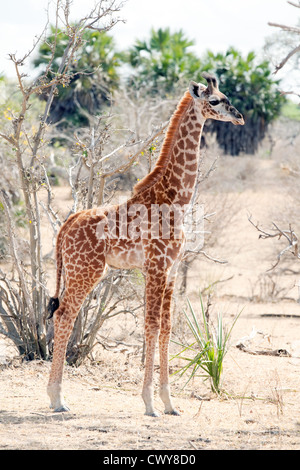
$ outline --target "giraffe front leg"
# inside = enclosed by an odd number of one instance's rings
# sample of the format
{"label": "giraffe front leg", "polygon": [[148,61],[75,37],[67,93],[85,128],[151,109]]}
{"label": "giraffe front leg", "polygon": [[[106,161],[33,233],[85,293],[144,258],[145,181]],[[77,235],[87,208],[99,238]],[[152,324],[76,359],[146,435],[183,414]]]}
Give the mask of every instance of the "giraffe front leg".
{"label": "giraffe front leg", "polygon": [[48,395],[50,399],[50,408],[55,412],[67,412],[71,410],[69,408],[64,402],[62,390],[62,384],[60,383],[48,383],[47,390]]}
{"label": "giraffe front leg", "polygon": [[145,412],[146,415],[154,417],[159,417],[159,413],[155,410],[154,403],[153,377],[154,368],[154,364],[155,350],[158,334],[158,329],[154,331],[153,330],[145,333],[146,339],[146,352],[145,371],[143,387],[142,393],[142,397],[144,401],[146,409]]}
{"label": "giraffe front leg", "polygon": [[168,284],[165,290],[162,307],[161,318],[161,323],[159,341],[160,363],[160,396],[165,406],[165,414],[180,415],[180,414],[174,407],[171,399],[169,383],[169,347],[171,331],[171,304],[175,281],[174,277]]}
{"label": "giraffe front leg", "polygon": [[154,417],[158,417],[159,413],[155,410],[154,403],[153,378],[155,351],[160,325],[160,316],[162,301],[166,283],[166,277],[164,274],[159,277],[157,275],[149,275],[148,272],[146,279],[146,305],[145,328],[146,353],[145,372],[142,395],[146,408],[145,414]]}

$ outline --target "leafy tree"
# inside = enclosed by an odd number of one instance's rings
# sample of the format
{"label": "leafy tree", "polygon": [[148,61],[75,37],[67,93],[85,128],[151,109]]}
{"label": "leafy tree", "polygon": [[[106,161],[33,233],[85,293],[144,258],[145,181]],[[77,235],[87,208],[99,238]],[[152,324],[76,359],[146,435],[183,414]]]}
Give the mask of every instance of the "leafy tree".
{"label": "leafy tree", "polygon": [[129,79],[131,86],[138,86],[144,85],[150,94],[163,96],[174,93],[176,89],[186,87],[186,82],[192,78],[197,81],[201,81],[201,71],[215,72],[220,81],[222,91],[229,96],[232,103],[245,116],[246,126],[225,126],[216,120],[207,127],[207,131],[216,132],[218,143],[227,154],[238,155],[242,152],[253,154],[257,150],[259,143],[264,136],[268,125],[279,115],[281,107],[285,100],[277,90],[278,80],[274,80],[269,65],[267,61],[257,61],[255,53],[251,52],[244,58],[235,48],[229,48],[225,54],[208,51],[200,60],[191,49],[194,44],[193,40],[188,39],[182,30],[172,33],[169,28],[164,29],[151,30],[149,39],[136,41],[134,45],[123,55],[132,68]]}
{"label": "leafy tree", "polygon": [[[77,126],[87,124],[87,115],[96,113],[102,105],[106,103],[112,92],[118,85],[119,81],[118,68],[120,64],[119,57],[115,50],[115,45],[113,37],[102,31],[86,30],[75,53],[69,69],[70,82],[59,85],[57,95],[54,100],[50,111],[49,120],[54,123],[63,120],[61,125],[65,126],[69,123]],[[57,30],[52,25],[50,34],[40,47],[33,66],[41,68],[43,73],[49,68],[47,75],[50,81],[57,72],[69,39],[68,35],[61,30]],[[54,44],[56,45],[54,59],[51,63],[52,50]],[[41,96],[46,99],[45,95]]]}
{"label": "leafy tree", "polygon": [[208,51],[206,57],[203,61],[205,70],[209,70],[215,72],[219,79],[220,83],[220,88],[230,99],[232,103],[244,116],[246,124],[245,126],[225,126],[215,120],[210,127],[217,135],[217,141],[227,154],[238,155],[242,152],[254,154],[258,147],[259,143],[264,136],[268,126],[280,113],[281,107],[285,100],[280,94],[277,89],[279,81],[273,79],[271,70],[267,61],[257,62],[254,52],[250,52],[245,58],[234,48],[229,48],[224,55],[220,53],[215,55],[210,51]]}
{"label": "leafy tree", "polygon": [[164,29],[151,30],[149,39],[145,40],[136,40],[135,44],[124,55],[124,59],[133,67],[133,71],[130,76],[130,82],[138,86],[145,84],[150,94],[166,94],[172,92],[178,83],[188,75],[191,77],[199,76],[200,64],[200,60],[190,49],[194,45],[194,41],[187,38],[182,30],[172,33],[168,27]]}

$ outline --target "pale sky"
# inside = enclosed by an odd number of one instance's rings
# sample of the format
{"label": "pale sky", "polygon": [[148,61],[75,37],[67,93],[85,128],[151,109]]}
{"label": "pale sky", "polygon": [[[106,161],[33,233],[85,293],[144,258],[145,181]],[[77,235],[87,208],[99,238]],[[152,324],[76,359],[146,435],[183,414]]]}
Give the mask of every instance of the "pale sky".
{"label": "pale sky", "polygon": [[[254,50],[261,53],[265,38],[276,32],[277,28],[268,26],[269,21],[296,26],[300,11],[288,4],[286,0],[128,0],[119,15],[126,20],[126,24],[118,24],[111,32],[115,37],[119,48],[125,48],[133,44],[136,38],[143,39],[148,37],[151,27],[157,28],[169,26],[172,31],[182,29],[188,38],[194,39],[196,44],[195,51],[200,56],[208,49],[218,52],[224,52],[229,46],[233,46],[244,53]],[[8,76],[14,76],[13,64],[8,59],[8,54],[17,52],[17,56],[21,56],[31,48],[35,36],[40,34],[46,21],[46,9],[49,0],[0,0],[1,7],[0,28],[0,72],[4,72]],[[94,4],[94,0],[74,0],[73,5],[74,18],[79,18],[88,11]]]}

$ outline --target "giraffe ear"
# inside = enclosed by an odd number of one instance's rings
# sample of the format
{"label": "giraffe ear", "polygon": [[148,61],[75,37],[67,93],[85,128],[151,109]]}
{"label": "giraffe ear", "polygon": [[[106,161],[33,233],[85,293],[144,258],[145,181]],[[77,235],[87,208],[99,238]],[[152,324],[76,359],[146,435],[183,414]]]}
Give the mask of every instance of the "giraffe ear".
{"label": "giraffe ear", "polygon": [[189,90],[192,97],[196,99],[198,99],[202,97],[202,92],[205,91],[206,87],[203,85],[202,84],[191,81],[189,86]]}

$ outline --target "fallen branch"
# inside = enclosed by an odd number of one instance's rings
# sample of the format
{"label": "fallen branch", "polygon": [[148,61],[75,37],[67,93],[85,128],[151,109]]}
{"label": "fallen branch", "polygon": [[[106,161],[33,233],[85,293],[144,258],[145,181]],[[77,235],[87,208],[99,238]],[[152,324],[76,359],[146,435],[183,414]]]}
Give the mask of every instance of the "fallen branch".
{"label": "fallen branch", "polygon": [[262,317],[275,317],[280,318],[278,317],[287,318],[295,318],[300,319],[300,315],[296,314],[286,314],[278,313],[280,314],[272,313],[264,313],[259,315]]}
{"label": "fallen branch", "polygon": [[266,350],[253,350],[249,348],[242,343],[238,343],[236,346],[237,348],[246,353],[248,353],[254,355],[264,355],[282,357],[291,357],[291,355],[288,351],[284,349]]}

